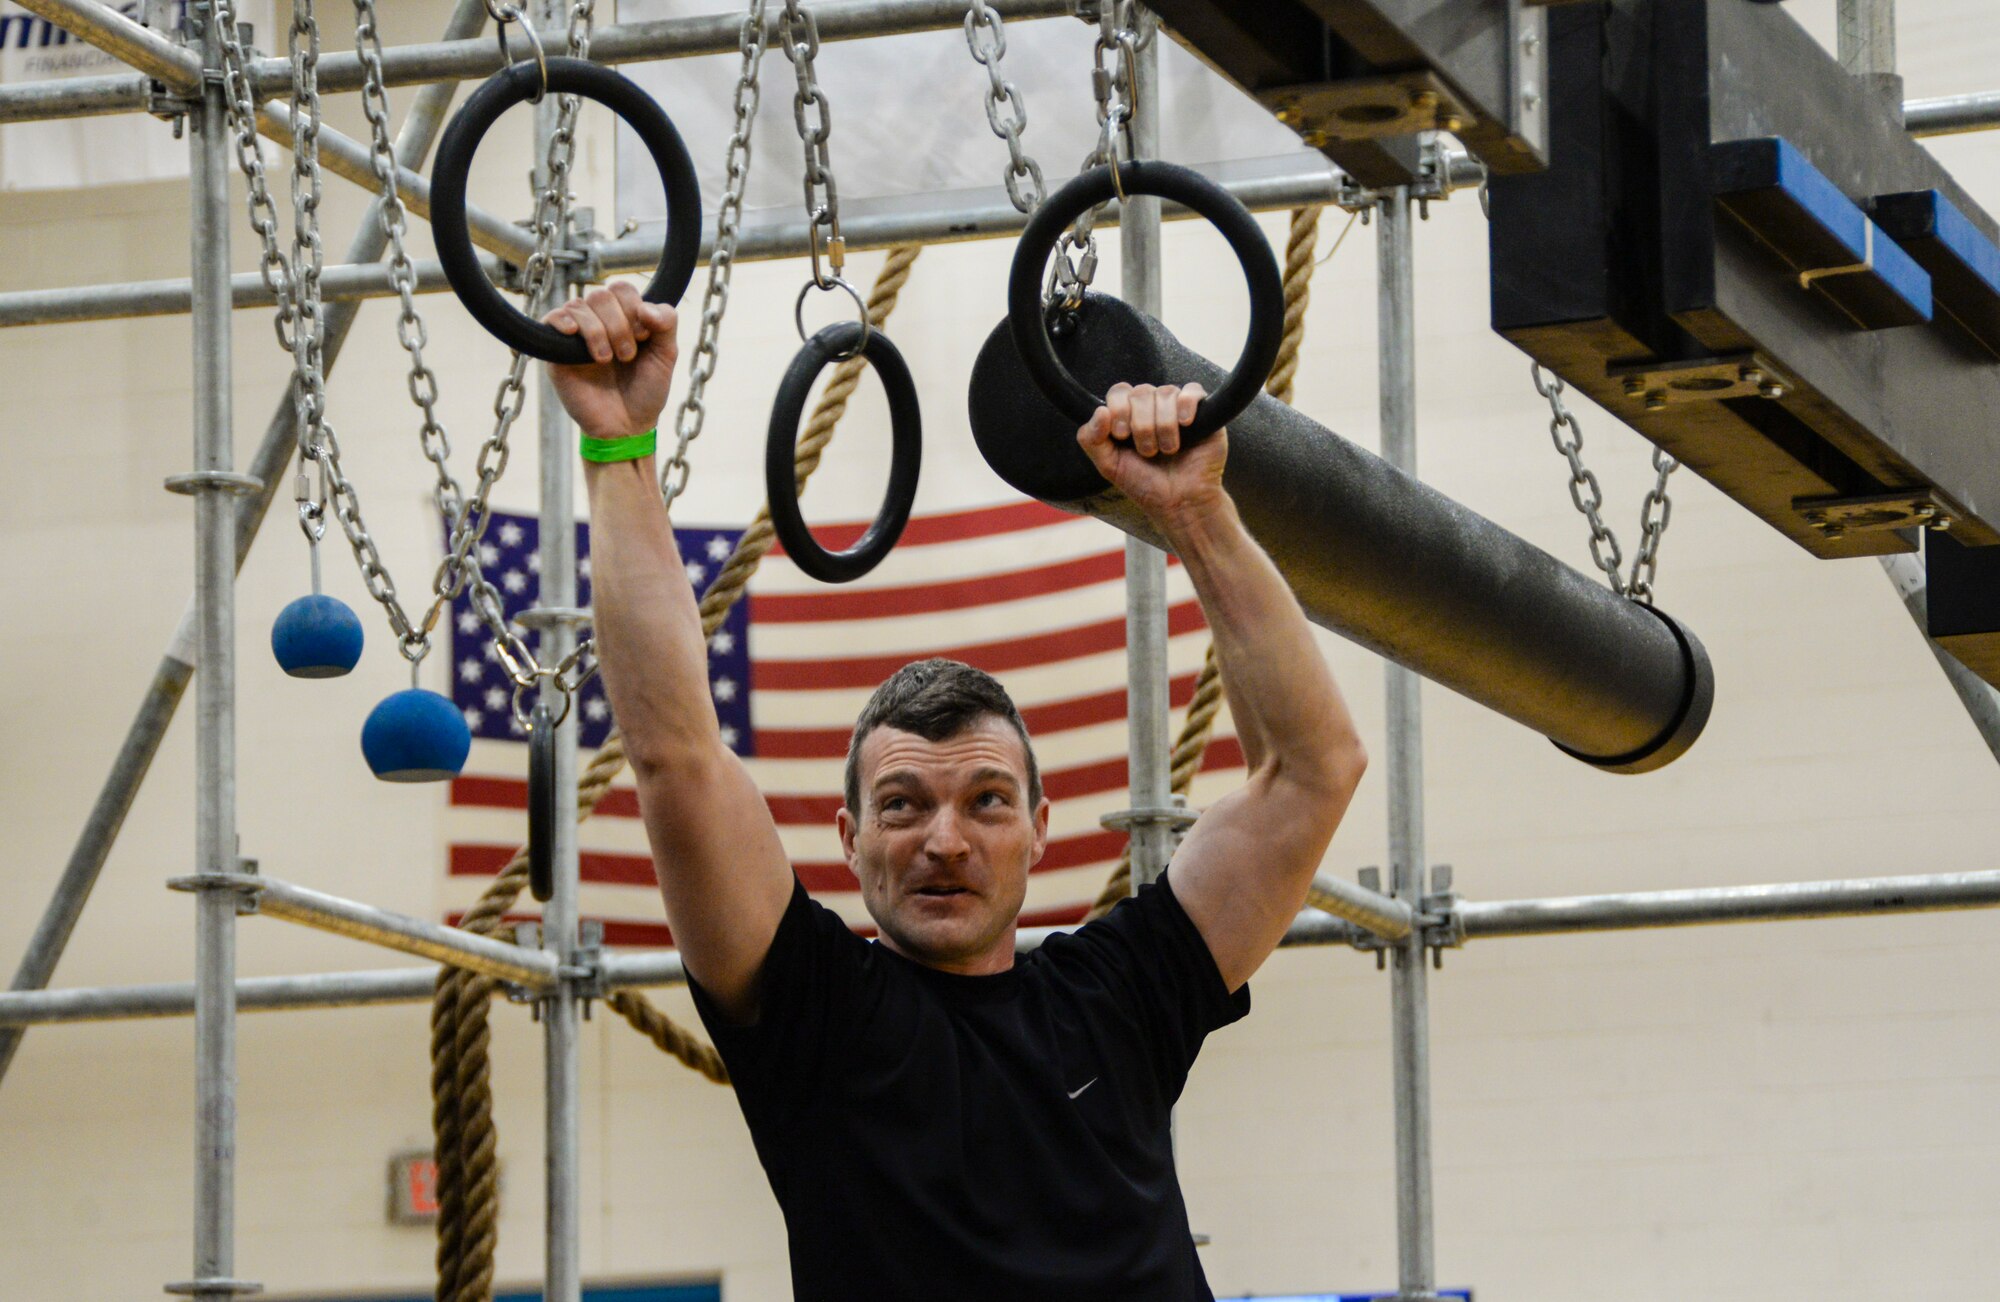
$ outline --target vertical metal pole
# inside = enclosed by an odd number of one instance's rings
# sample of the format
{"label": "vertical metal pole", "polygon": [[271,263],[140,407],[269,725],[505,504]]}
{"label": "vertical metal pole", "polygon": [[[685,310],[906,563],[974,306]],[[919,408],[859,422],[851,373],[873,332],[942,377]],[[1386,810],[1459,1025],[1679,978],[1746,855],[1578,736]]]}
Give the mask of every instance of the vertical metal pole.
{"label": "vertical metal pole", "polygon": [[1865,79],[1881,93],[1901,119],[1903,100],[1903,80],[1897,72],[1895,0],[1839,0],[1837,50],[1842,65],[1849,73]]}
{"label": "vertical metal pole", "polygon": [[[1171,805],[1171,741],[1168,693],[1166,567],[1165,552],[1129,536],[1125,543],[1127,615],[1129,797],[1135,810],[1163,810]],[[1161,312],[1160,204],[1153,196],[1130,196],[1120,217],[1121,297],[1142,311],[1157,317]],[[1136,158],[1159,157],[1158,76],[1158,31],[1134,61],[1132,145]],[[1132,890],[1159,878],[1173,849],[1173,828],[1160,820],[1141,817],[1130,828]]]}
{"label": "vertical metal pole", "polygon": [[[1435,1288],[1433,1237],[1426,949],[1420,927],[1394,950],[1391,982],[1398,1211],[1399,1294],[1405,1299],[1429,1297]],[[1413,255],[1410,196],[1406,186],[1385,192],[1378,205],[1378,319],[1381,444],[1384,460],[1414,476],[1416,472],[1416,424]],[[1391,894],[1415,908],[1420,905],[1427,879],[1424,834],[1420,678],[1409,669],[1386,665],[1388,797]]]}
{"label": "vertical metal pole", "polygon": [[[188,6],[209,76],[187,119],[190,143],[193,404],[196,618],[198,662],[196,744],[196,863],[199,876],[233,874],[237,867],[234,634],[235,508],[231,499],[233,454],[230,333],[231,314],[228,206],[229,134],[221,81],[220,35],[207,2]],[[227,1300],[238,1290],[233,1279],[236,1067],[235,938],[237,894],[227,886],[213,884],[197,888],[195,1027],[196,1088],[193,1280],[183,1289],[202,1302]]]}
{"label": "vertical metal pole", "polygon": [[[559,982],[540,1005],[545,1039],[545,1097],[546,1233],[545,1302],[580,1302],[580,1087],[579,1005],[572,982]],[[541,370],[537,392],[540,442],[540,605],[560,613],[577,606],[573,427],[545,370]],[[556,734],[553,893],[543,910],[543,944],[565,967],[575,964],[578,944],[577,905],[579,862],[575,809],[578,739],[578,711],[569,709]],[[537,193],[548,184],[548,150],[560,116],[559,96],[546,95],[536,109],[534,174]],[[536,654],[543,665],[559,664],[576,643],[576,627],[562,618],[543,622]],[[568,7],[559,0],[538,0],[536,23],[541,32],[563,31]],[[571,286],[566,263],[559,263],[542,311],[568,298]],[[542,697],[559,713],[565,712],[556,690],[545,682]]]}
{"label": "vertical metal pole", "polygon": [[[192,600],[164,654],[9,987],[14,992],[46,988],[196,667],[195,610]],[[240,567],[272,501],[295,446],[292,389],[286,389],[248,469],[265,487],[235,502],[236,565]],[[394,145],[401,165],[418,168],[441,128],[456,82],[429,84],[418,91]],[[331,371],[361,303],[351,300],[326,304],[322,369]],[[344,261],[351,264],[376,261],[387,244],[378,220],[379,198],[368,208]],[[444,32],[445,41],[476,36],[487,16],[482,0],[460,0]],[[4,1078],[27,1027],[0,1027],[0,1080]]]}

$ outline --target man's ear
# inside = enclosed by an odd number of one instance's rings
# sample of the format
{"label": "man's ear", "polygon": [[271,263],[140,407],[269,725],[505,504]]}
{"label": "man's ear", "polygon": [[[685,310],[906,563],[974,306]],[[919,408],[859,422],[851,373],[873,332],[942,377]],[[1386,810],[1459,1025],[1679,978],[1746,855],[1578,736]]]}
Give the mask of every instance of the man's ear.
{"label": "man's ear", "polygon": [[836,827],[840,838],[843,855],[851,869],[856,855],[855,839],[858,828],[857,821],[843,802],[836,810]]}
{"label": "man's ear", "polygon": [[1047,847],[1049,832],[1049,821],[1051,809],[1051,802],[1045,795],[1039,802],[1033,814],[1034,834],[1034,843],[1033,856],[1030,862],[1031,868],[1042,859]]}

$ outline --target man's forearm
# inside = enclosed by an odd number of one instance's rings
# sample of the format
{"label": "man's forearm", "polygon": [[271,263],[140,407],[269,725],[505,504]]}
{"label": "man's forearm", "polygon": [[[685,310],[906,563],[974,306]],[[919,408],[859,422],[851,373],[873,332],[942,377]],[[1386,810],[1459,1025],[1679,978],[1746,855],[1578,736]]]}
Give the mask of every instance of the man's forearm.
{"label": "man's forearm", "polygon": [[633,763],[640,768],[720,748],[718,724],[708,692],[706,652],[698,608],[685,574],[656,479],[654,459],[585,464],[592,519],[592,581],[596,644],[613,710]]}
{"label": "man's forearm", "polygon": [[1213,637],[1222,678],[1246,761],[1253,771],[1274,767],[1289,780],[1310,787],[1351,787],[1362,749],[1352,720],[1296,599],[1269,557],[1244,528],[1232,501],[1223,494],[1210,506],[1162,524],[1164,531],[1193,581]]}

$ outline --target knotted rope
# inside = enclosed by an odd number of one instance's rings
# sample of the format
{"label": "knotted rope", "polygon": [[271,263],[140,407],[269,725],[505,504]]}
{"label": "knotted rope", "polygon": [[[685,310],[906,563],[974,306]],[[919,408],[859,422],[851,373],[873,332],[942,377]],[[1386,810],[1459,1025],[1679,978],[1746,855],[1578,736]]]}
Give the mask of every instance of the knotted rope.
{"label": "knotted rope", "polygon": [[[448,967],[440,973],[432,1011],[432,1092],[438,1203],[437,1302],[491,1302],[497,1234],[497,1139],[491,1108],[489,1011],[495,979]],[[722,1084],[728,1079],[716,1053],[634,990],[616,992],[606,1003],[683,1064]],[[704,639],[714,635],[775,541],[767,509],[759,513],[699,603]],[[865,361],[858,357],[839,363],[797,443],[795,468],[800,489],[817,466],[858,383]],[[484,936],[497,931],[527,882],[527,849],[518,850],[461,920],[460,927]],[[588,820],[626,763],[622,738],[614,729],[580,775],[577,794],[577,821]],[[922,245],[893,245],[866,302],[871,321],[879,327],[894,307]]]}
{"label": "knotted rope", "polygon": [[[1304,329],[1321,206],[1293,209],[1286,249],[1284,276],[1284,327],[1278,354],[1266,384],[1266,392],[1282,402],[1291,403]],[[1186,798],[1201,767],[1224,696],[1213,642],[1207,648],[1184,721],[1170,753],[1170,783],[1173,794]],[[1129,839],[1110,877],[1084,917],[1087,922],[1102,916],[1131,893],[1131,853]]]}

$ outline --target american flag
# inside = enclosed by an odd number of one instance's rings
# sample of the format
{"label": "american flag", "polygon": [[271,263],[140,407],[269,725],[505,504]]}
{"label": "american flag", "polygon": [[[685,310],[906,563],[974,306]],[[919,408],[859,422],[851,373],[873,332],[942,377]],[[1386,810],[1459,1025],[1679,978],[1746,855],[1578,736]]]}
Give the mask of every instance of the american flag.
{"label": "american flag", "polygon": [[[873,688],[902,664],[931,655],[949,655],[995,674],[1022,708],[1052,806],[1049,849],[1030,877],[1023,925],[1063,924],[1079,920],[1120,854],[1124,834],[1102,829],[1099,817],[1127,805],[1123,536],[1105,525],[1030,501],[912,517],[897,549],[870,576],[848,586],[822,586],[773,551],[710,646],[710,688],[726,737],[759,782],[801,882],[860,931],[872,930],[833,828],[850,728]],[[465,904],[503,864],[525,834],[525,744],[508,708],[506,678],[476,617],[463,605],[453,611],[454,696],[476,737],[466,772],[452,783],[449,871]],[[609,945],[652,946],[670,943],[632,788],[621,781],[582,831],[582,914],[602,922]],[[533,518],[496,514],[481,561],[513,616],[535,602],[537,529]],[[1175,565],[1169,571],[1171,697],[1178,711],[1191,695],[1208,636],[1186,575]],[[741,535],[736,528],[675,528],[689,581],[703,588]],[[1224,714],[1192,795],[1198,808],[1240,782],[1242,755]],[[592,683],[578,700],[584,746],[600,744],[610,721],[600,684]],[[851,546],[863,524],[817,526],[814,533],[829,547]],[[579,599],[589,601],[587,527],[579,526]]]}

